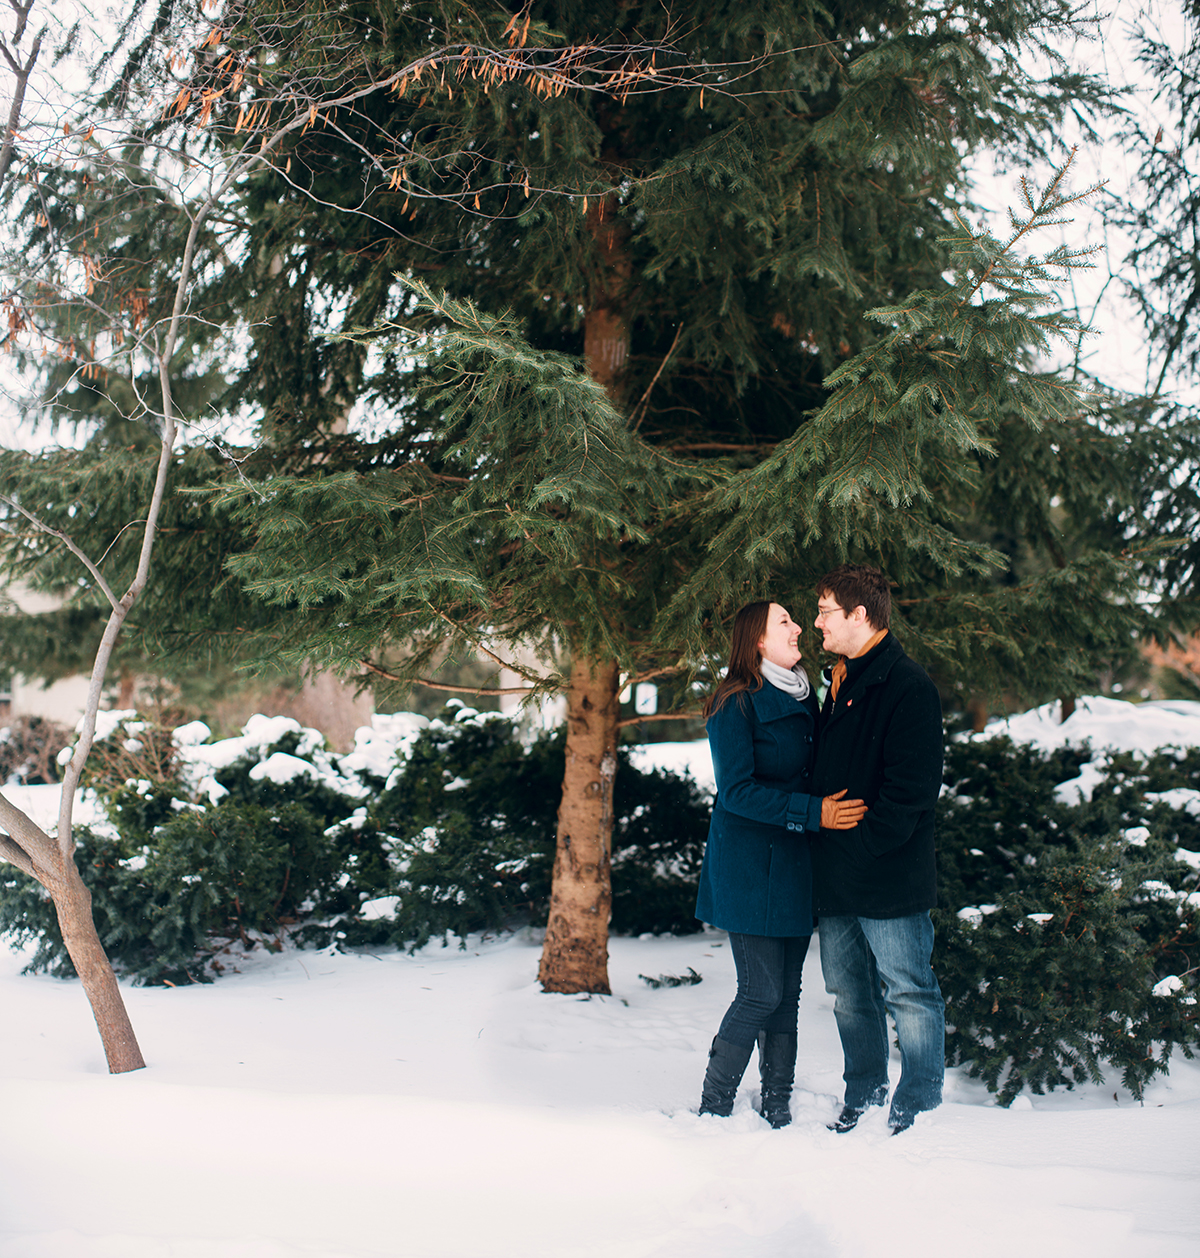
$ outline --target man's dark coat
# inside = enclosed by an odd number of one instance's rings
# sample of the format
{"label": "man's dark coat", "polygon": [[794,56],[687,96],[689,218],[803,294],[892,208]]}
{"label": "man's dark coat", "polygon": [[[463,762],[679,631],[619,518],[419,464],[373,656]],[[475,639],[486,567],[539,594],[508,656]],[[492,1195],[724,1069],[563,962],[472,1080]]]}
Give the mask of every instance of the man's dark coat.
{"label": "man's dark coat", "polygon": [[847,661],[847,672],[835,700],[826,693],[810,790],[815,796],[826,796],[848,787],[847,799],[862,798],[871,810],[855,829],[843,832],[822,829],[812,844],[815,911],[817,915],[892,918],[927,911],[937,903],[934,845],[934,809],[942,781],[943,741],[940,698],[927,673],[907,656],[891,632],[866,655]]}

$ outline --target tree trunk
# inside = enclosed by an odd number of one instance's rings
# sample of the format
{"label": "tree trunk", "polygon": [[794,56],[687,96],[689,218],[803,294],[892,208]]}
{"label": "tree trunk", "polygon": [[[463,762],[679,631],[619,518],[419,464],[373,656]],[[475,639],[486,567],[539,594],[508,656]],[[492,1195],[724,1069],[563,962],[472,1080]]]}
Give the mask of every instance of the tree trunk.
{"label": "tree trunk", "polygon": [[596,243],[596,256],[601,269],[601,287],[604,294],[585,315],[584,332],[584,355],[590,375],[602,385],[615,405],[619,405],[623,372],[628,358],[630,334],[623,307],[626,287],[632,268],[626,249],[626,233],[617,216],[618,204],[615,196],[601,199],[588,210],[587,223]]}
{"label": "tree trunk", "polygon": [[52,889],[52,895],[65,944],[91,1006],[104,1049],[110,1073],[122,1073],[144,1068],[145,1063],[119,990],[116,977],[98,936],[92,914],[90,892],[83,882],[73,859],[68,859],[60,883]]}
{"label": "tree trunk", "polygon": [[[549,917],[539,973],[543,991],[569,993],[611,993],[607,972],[608,925],[611,914],[611,848],[619,707],[619,669],[615,660],[574,659],[568,695],[566,759]],[[586,221],[595,241],[599,283],[595,303],[585,316],[584,353],[590,375],[600,383],[614,404],[620,406],[624,371],[629,351],[629,327],[622,308],[631,267],[626,248],[627,231],[618,219],[619,204],[614,195],[591,204]]]}
{"label": "tree trunk", "polygon": [[61,845],[0,792],[0,857],[40,883],[52,897],[64,942],[91,1005],[111,1073],[122,1073],[145,1067],[114,973],[97,934],[91,910],[91,896],[75,864],[72,844]]}
{"label": "tree trunk", "polygon": [[539,974],[543,991],[569,993],[611,993],[607,971],[607,945],[611,903],[611,848],[617,736],[619,668],[613,660],[575,659],[568,694],[566,765],[558,821],[557,846],[550,911]]}
{"label": "tree trunk", "polygon": [[122,668],[119,677],[116,708],[119,710],[126,711],[135,708],[137,674],[126,668]]}
{"label": "tree trunk", "polygon": [[971,720],[972,732],[977,733],[982,733],[988,722],[990,711],[987,701],[979,697],[972,697],[966,705],[967,712]]}

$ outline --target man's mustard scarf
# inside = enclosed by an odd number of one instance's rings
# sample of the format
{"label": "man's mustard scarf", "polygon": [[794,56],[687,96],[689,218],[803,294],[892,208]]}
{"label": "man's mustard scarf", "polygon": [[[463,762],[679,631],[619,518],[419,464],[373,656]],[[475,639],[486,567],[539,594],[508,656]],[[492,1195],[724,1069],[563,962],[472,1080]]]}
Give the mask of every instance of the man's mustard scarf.
{"label": "man's mustard scarf", "polygon": [[[843,655],[833,667],[831,674],[831,699],[836,700],[838,692],[847,672],[847,661],[848,657]],[[886,637],[889,631],[885,628],[873,635],[853,658],[858,658],[867,654]]]}

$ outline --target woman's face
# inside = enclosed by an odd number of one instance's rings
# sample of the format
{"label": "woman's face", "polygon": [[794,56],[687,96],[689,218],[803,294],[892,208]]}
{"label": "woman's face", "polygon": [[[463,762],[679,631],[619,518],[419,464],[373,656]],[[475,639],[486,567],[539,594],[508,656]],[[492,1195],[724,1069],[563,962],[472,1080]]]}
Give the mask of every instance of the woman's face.
{"label": "woman's face", "polygon": [[792,669],[801,659],[801,652],[798,647],[800,628],[791,618],[787,610],[772,602],[769,607],[765,632],[759,643],[759,651],[762,658],[786,669]]}

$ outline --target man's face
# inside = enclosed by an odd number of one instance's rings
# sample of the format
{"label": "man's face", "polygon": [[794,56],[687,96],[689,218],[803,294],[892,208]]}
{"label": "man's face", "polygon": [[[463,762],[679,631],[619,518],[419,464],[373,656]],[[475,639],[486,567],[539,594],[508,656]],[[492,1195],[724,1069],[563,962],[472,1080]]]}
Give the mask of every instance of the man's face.
{"label": "man's face", "polygon": [[766,628],[759,644],[761,657],[783,668],[790,669],[801,660],[801,653],[798,647],[799,627],[782,606],[772,603],[769,608]]}
{"label": "man's face", "polygon": [[818,614],[814,623],[823,635],[823,648],[828,652],[840,655],[853,655],[858,648],[859,620],[855,613],[847,613],[830,594],[822,594],[818,601]]}

